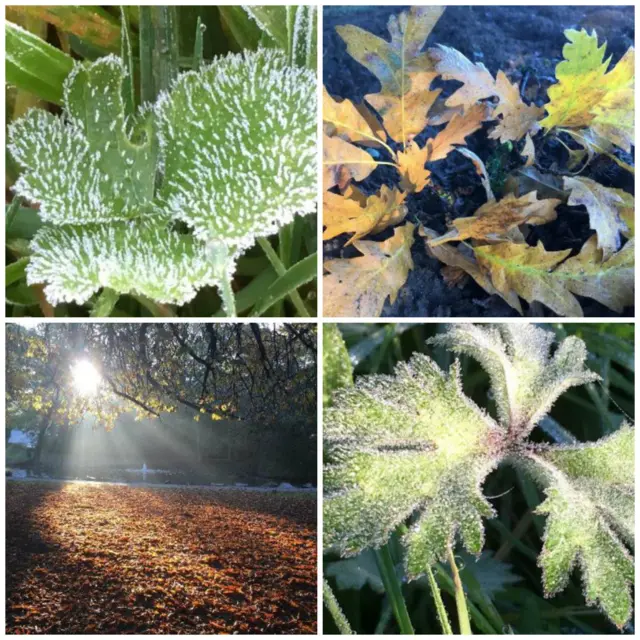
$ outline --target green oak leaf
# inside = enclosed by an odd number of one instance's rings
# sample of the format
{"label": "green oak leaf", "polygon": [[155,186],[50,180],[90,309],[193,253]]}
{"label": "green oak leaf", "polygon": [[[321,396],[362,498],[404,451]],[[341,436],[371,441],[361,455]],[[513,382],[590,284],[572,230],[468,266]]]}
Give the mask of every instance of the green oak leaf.
{"label": "green oak leaf", "polygon": [[64,115],[57,116],[40,109],[32,109],[22,118],[11,124],[8,131],[9,149],[14,158],[24,170],[14,186],[15,194],[39,205],[39,214],[44,222],[56,224],[84,224],[128,220],[149,211],[153,197],[157,155],[152,135],[152,122],[148,114],[141,113],[137,121],[126,122],[121,89],[126,73],[121,60],[112,54],[90,64],[77,63],[64,82]]}
{"label": "green oak leaf", "polygon": [[353,382],[353,371],[348,351],[339,328],[336,324],[329,323],[323,325],[323,403],[326,407],[330,404],[332,395],[335,390],[345,386],[352,386]]}
{"label": "green oak leaf", "polygon": [[316,117],[316,80],[313,71],[288,65],[285,54],[272,48],[221,57],[199,71],[182,74],[170,90],[159,97],[155,110],[164,162],[164,181],[159,195],[164,210],[172,216],[187,223],[199,239],[225,244],[233,257],[254,244],[256,238],[270,235],[291,221],[296,214],[309,214],[316,210]]}

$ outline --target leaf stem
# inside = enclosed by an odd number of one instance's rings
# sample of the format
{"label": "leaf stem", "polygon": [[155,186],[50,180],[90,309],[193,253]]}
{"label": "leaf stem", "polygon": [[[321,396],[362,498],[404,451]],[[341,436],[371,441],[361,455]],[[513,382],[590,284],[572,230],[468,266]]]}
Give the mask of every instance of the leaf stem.
{"label": "leaf stem", "polygon": [[[258,242],[276,272],[279,276],[283,276],[287,270],[274,250],[267,238],[259,238]],[[302,317],[309,317],[309,313],[297,289],[289,294],[290,297],[298,313]]]}
{"label": "leaf stem", "polygon": [[404,635],[415,635],[402,592],[400,583],[396,574],[394,565],[388,545],[386,544],[379,549],[375,550],[376,558],[379,570],[397,622],[400,630],[400,633]]}
{"label": "leaf stem", "polygon": [[237,313],[234,293],[231,286],[231,282],[226,273],[225,274],[220,285],[220,296],[221,294],[223,308],[227,317],[236,317]]}
{"label": "leaf stem", "polygon": [[444,635],[453,635],[452,629],[448,617],[442,598],[440,591],[437,584],[431,567],[427,567],[427,576],[438,615],[439,621]]}
{"label": "leaf stem", "polygon": [[118,301],[120,296],[117,292],[110,288],[106,287],[98,297],[90,313],[91,317],[109,317]]}
{"label": "leaf stem", "polygon": [[353,631],[337,600],[326,579],[323,579],[323,601],[325,606],[329,611],[338,629],[342,635],[352,635]]}
{"label": "leaf stem", "polygon": [[465,594],[456,563],[455,557],[451,547],[448,548],[448,559],[454,580],[456,605],[458,613],[460,632],[463,635],[472,635]]}

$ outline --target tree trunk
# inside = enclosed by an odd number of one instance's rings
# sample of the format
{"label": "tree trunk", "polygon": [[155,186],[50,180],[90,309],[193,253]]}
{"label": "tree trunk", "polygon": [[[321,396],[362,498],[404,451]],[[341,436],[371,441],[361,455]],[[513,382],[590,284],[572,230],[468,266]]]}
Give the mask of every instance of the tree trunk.
{"label": "tree trunk", "polygon": [[46,434],[51,424],[51,418],[52,410],[47,415],[43,417],[38,432],[38,436],[31,463],[32,472],[36,475],[40,475],[41,469],[41,456]]}

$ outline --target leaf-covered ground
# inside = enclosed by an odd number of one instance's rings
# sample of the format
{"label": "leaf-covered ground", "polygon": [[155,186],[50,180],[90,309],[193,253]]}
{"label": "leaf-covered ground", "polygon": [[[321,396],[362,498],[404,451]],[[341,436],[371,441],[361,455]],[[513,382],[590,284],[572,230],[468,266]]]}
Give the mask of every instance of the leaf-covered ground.
{"label": "leaf-covered ground", "polygon": [[185,633],[198,634],[237,633],[315,633],[317,609],[316,498],[308,495],[186,489],[159,489],[77,483],[8,482],[6,495],[7,551],[7,633]]}

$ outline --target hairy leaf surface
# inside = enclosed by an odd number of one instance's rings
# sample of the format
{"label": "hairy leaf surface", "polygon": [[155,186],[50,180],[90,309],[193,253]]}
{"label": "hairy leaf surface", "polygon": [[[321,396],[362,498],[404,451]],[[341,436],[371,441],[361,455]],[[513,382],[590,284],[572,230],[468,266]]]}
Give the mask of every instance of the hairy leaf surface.
{"label": "hairy leaf surface", "polygon": [[332,323],[327,323],[323,325],[323,402],[324,406],[328,406],[331,402],[332,395],[337,389],[347,386],[352,386],[353,382],[353,373],[348,351],[341,333],[337,325]]}
{"label": "hairy leaf surface", "polygon": [[148,115],[141,116],[138,127],[126,127],[121,91],[125,73],[121,60],[114,56],[108,56],[90,64],[76,64],[64,83],[64,104],[66,116],[57,116],[40,109],[30,110],[25,117],[9,126],[9,150],[24,170],[14,186],[16,194],[40,205],[39,213],[44,221],[56,224],[81,224],[125,220],[134,218],[149,210],[153,194],[157,156],[152,140],[152,124]]}
{"label": "hairy leaf surface", "polygon": [[631,587],[634,577],[634,563],[624,543],[632,546],[634,539],[634,429],[624,424],[616,433],[595,443],[545,448],[531,456],[535,466],[534,473],[547,484],[545,501],[536,512],[547,515],[547,523],[543,550],[539,558],[546,592],[549,597],[565,588],[575,564],[580,565],[587,601],[591,604],[598,604],[619,628],[630,619],[632,611]]}
{"label": "hairy leaf surface", "polygon": [[155,107],[164,162],[164,180],[160,193],[163,206],[172,216],[189,224],[198,238],[227,245],[230,254],[236,254],[253,245],[256,238],[270,235],[292,220],[295,214],[308,214],[315,211],[316,179],[316,85],[314,73],[309,70],[288,65],[284,54],[276,50],[261,50],[222,57],[200,71],[182,74],[169,92],[162,94]]}
{"label": "hairy leaf surface", "polygon": [[336,546],[344,555],[353,555],[365,548],[383,545],[395,527],[416,510],[424,512],[404,539],[408,546],[407,569],[410,577],[416,577],[438,558],[443,557],[456,534],[460,533],[466,547],[473,553],[480,553],[483,540],[482,515],[491,515],[493,510],[482,495],[480,486],[494,464],[491,442],[499,427],[461,392],[458,364],[447,374],[426,356],[416,353],[409,363],[398,364],[394,376],[368,376],[358,380],[355,387],[338,391],[334,397],[334,407],[327,410],[325,420],[325,439],[338,463],[325,469],[325,484],[330,494],[325,501],[325,537],[327,547]]}

